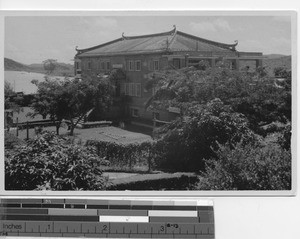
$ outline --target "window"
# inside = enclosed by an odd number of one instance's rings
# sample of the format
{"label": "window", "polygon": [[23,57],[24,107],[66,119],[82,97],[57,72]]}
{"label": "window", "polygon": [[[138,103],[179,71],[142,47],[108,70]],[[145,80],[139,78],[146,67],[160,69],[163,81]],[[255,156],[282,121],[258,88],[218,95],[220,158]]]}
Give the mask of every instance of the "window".
{"label": "window", "polygon": [[141,97],[141,83],[125,83],[124,85],[125,91],[125,95],[132,96]]}
{"label": "window", "polygon": [[92,62],[90,60],[88,63],[88,70],[91,70],[92,66]]}
{"label": "window", "polygon": [[130,90],[129,95],[131,96],[135,96],[135,84],[134,83],[130,83]]}
{"label": "window", "polygon": [[106,63],[106,70],[110,70],[110,62],[108,60]]}
{"label": "window", "polygon": [[101,64],[101,68],[99,69],[104,70],[105,70],[105,62],[102,61]]}
{"label": "window", "polygon": [[131,116],[135,117],[139,117],[139,110],[135,108],[131,108]]}
{"label": "window", "polygon": [[181,65],[180,64],[180,59],[176,58],[174,58],[173,61],[173,65],[175,68],[176,69],[180,69]]}
{"label": "window", "polygon": [[129,95],[129,83],[125,83],[125,95]]}
{"label": "window", "polygon": [[159,70],[159,60],[154,60],[154,70],[157,71]]}
{"label": "window", "polygon": [[141,71],[141,61],[139,60],[137,61],[135,61],[135,70],[137,71]]}
{"label": "window", "polygon": [[80,70],[80,62],[76,62],[75,66],[77,71],[79,68]]}
{"label": "window", "polygon": [[128,66],[129,64],[129,71],[134,71],[134,62],[133,61],[129,61]]}
{"label": "window", "polygon": [[121,83],[120,86],[120,88],[121,92],[125,94],[125,83]]}
{"label": "window", "polygon": [[136,96],[140,97],[141,95],[141,85],[142,84],[138,83],[136,85]]}

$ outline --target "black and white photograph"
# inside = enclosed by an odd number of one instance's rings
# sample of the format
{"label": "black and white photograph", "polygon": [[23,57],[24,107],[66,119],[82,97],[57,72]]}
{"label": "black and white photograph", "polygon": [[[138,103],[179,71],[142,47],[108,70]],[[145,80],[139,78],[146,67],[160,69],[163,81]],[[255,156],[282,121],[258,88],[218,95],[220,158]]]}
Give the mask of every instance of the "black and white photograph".
{"label": "black and white photograph", "polygon": [[292,12],[255,12],[239,13],[213,12],[209,14],[200,11],[189,13],[141,12],[115,12],[56,15],[42,14],[8,15],[4,17],[4,82],[4,187],[5,191],[130,191],[231,192],[257,191],[268,192],[289,192],[294,188],[292,150],[294,138],[292,117],[295,104],[292,93],[296,79],[293,52],[297,40],[293,28],[295,16]]}

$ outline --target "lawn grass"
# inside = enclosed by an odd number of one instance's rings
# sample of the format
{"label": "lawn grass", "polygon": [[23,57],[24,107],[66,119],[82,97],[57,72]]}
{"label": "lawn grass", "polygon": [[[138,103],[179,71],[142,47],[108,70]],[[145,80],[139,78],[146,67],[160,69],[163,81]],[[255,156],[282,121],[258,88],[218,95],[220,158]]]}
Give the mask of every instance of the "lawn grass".
{"label": "lawn grass", "polygon": [[[132,132],[115,127],[111,126],[107,126],[103,127],[95,128],[79,129],[75,129],[74,136],[68,136],[68,132],[66,128],[60,128],[60,135],[74,138],[75,141],[80,141],[84,144],[88,140],[106,141],[119,143],[122,144],[139,143],[147,141],[151,141],[153,139],[148,135],[142,134],[140,133]],[[18,138],[22,139],[26,139],[27,135],[26,129],[22,129],[24,130],[19,130],[19,136]],[[55,126],[51,126],[49,127],[44,127],[44,130],[56,132]],[[35,131],[33,128],[29,130],[29,138],[35,137]],[[10,132],[16,136],[16,129],[11,129]]]}
{"label": "lawn grass", "polygon": [[92,140],[105,141],[118,143],[122,144],[139,143],[152,140],[151,136],[140,133],[133,132],[119,128],[111,126],[107,126],[109,127],[104,127],[89,129],[79,129],[75,131],[76,135],[76,136],[80,137],[83,141]]}

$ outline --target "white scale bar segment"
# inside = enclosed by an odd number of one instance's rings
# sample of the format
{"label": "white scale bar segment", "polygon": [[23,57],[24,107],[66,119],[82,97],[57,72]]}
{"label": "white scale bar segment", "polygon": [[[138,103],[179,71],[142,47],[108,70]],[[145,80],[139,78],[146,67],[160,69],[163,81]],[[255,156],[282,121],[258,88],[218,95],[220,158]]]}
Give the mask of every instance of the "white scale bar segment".
{"label": "white scale bar segment", "polygon": [[99,221],[102,222],[143,222],[148,223],[149,221],[149,217],[147,216],[99,216]]}
{"label": "white scale bar segment", "polygon": [[159,210],[149,210],[148,212],[148,216],[157,217],[196,217],[198,216],[198,212],[196,211],[177,211]]}

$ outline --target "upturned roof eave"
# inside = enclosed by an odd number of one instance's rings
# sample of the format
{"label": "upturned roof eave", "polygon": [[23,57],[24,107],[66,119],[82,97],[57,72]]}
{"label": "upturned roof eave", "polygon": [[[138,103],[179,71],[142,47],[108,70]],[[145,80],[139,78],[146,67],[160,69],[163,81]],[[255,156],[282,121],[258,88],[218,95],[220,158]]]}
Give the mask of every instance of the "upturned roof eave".
{"label": "upturned roof eave", "polygon": [[78,47],[76,47],[77,54],[75,55],[79,55],[88,51],[94,50],[104,46],[106,46],[116,42],[121,41],[124,39],[122,38],[118,38],[116,39],[102,44],[87,48],[82,49],[78,49]]}

